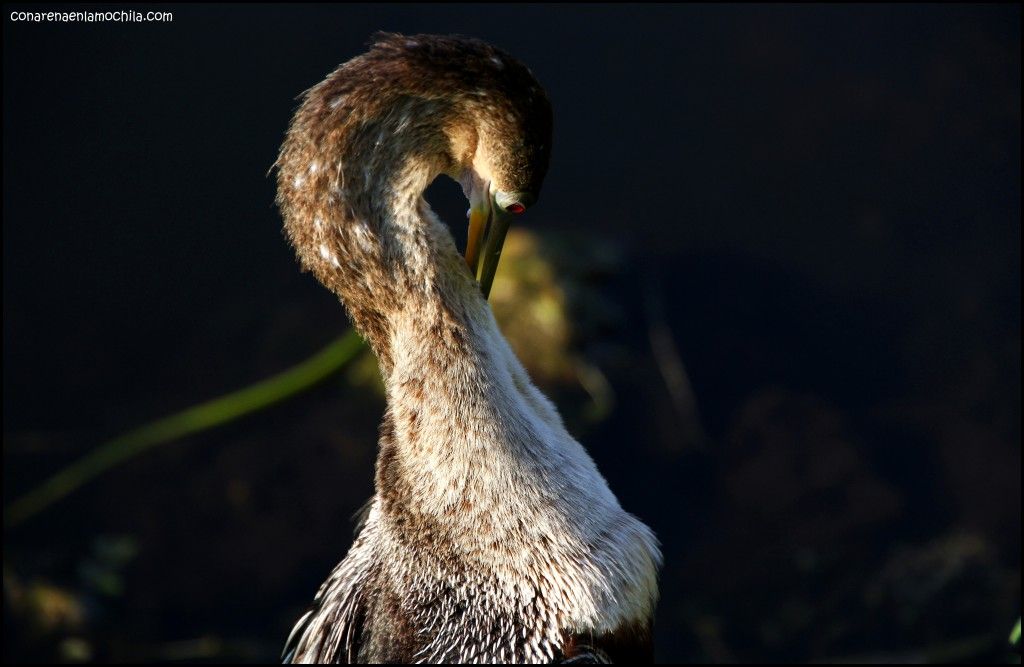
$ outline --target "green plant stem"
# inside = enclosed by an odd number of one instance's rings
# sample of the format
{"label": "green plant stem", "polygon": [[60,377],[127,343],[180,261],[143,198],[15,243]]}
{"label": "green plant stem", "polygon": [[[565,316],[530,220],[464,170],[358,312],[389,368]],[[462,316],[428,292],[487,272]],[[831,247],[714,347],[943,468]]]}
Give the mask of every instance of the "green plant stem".
{"label": "green plant stem", "polygon": [[1009,640],[1011,645],[1015,645],[1020,642],[1021,634],[1021,619],[1019,617],[1010,635]]}
{"label": "green plant stem", "polygon": [[79,460],[60,471],[39,486],[13,502],[5,510],[4,525],[11,528],[30,518],[71,493],[100,474],[158,445],[227,423],[281,401],[311,387],[339,370],[363,349],[364,343],[355,331],[349,331],[306,360],[278,374],[234,392],[208,401],[145,425],[102,444]]}

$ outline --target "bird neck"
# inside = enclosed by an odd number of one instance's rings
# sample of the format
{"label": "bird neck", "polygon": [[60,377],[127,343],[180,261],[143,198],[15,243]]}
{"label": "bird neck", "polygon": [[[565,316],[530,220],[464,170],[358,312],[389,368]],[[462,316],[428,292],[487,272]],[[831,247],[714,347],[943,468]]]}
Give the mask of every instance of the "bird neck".
{"label": "bird neck", "polygon": [[[466,527],[486,525],[497,516],[517,522],[523,513],[506,511],[509,507],[528,508],[521,496],[546,497],[545,485],[558,484],[565,477],[595,480],[582,507],[615,506],[614,499],[579,445],[569,436],[552,404],[534,387],[499,330],[492,313],[451,236],[423,198],[423,191],[447,165],[426,155],[375,153],[369,170],[364,160],[325,161],[323,146],[316,152],[288,143],[280,158],[279,195],[288,233],[304,265],[342,299],[356,327],[376,353],[386,387],[388,406],[381,434],[377,487],[383,513],[398,517],[420,516],[449,526],[466,521]],[[451,510],[464,502],[475,509],[452,514]],[[509,479],[519,480],[516,488],[509,489]]]}
{"label": "bird neck", "polygon": [[[342,300],[355,327],[376,353],[385,378],[391,372],[396,349],[407,349],[411,328],[456,326],[465,332],[488,308],[446,226],[437,218],[422,194],[442,169],[441,160],[385,154],[375,155],[373,169],[353,166],[358,160],[330,161],[307,156],[297,166],[292,159],[282,165],[280,204],[285,212],[286,230],[303,265]],[[415,342],[426,351],[443,342],[424,337]],[[464,345],[445,349],[446,354],[455,355],[468,351]]]}
{"label": "bird neck", "polygon": [[[382,432],[377,484],[385,512],[436,517],[447,517],[453,505],[468,501],[483,510],[498,498],[511,499],[516,495],[502,482],[513,469],[533,480],[558,479],[558,473],[524,469],[524,460],[547,460],[551,449],[571,440],[553,406],[533,385],[500,331],[491,310],[448,231],[421,195],[436,173],[421,165],[407,163],[393,181],[392,194],[376,219],[370,220],[369,229],[380,230],[381,264],[359,276],[338,265],[336,286],[363,332],[375,338],[385,382],[388,407]],[[353,301],[354,291],[369,283],[370,289]],[[366,279],[367,274],[384,276],[386,280]],[[463,512],[462,520],[476,513]]]}

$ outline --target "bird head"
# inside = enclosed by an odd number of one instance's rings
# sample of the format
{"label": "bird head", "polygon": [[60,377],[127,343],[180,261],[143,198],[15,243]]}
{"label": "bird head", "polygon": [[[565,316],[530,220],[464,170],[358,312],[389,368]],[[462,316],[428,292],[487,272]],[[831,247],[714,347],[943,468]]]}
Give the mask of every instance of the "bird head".
{"label": "bird head", "polygon": [[466,258],[471,271],[478,279],[485,297],[489,294],[506,233],[513,219],[536,203],[548,167],[552,137],[552,111],[547,95],[528,68],[510,55],[480,40],[461,37],[380,35],[369,56],[389,61],[403,83],[418,95],[437,96],[449,105],[441,111],[449,164],[444,171],[460,183],[470,203]]}
{"label": "bird head", "polygon": [[295,124],[321,146],[341,142],[343,155],[358,156],[356,178],[375,179],[373,171],[396,170],[411,160],[426,167],[430,177],[444,173],[460,183],[470,204],[466,261],[487,297],[505,236],[512,219],[528,210],[537,200],[548,166],[552,134],[551,105],[542,87],[523,64],[506,53],[480,40],[456,36],[380,34],[376,35],[370,51],[344,64],[323,82],[309,91]]}

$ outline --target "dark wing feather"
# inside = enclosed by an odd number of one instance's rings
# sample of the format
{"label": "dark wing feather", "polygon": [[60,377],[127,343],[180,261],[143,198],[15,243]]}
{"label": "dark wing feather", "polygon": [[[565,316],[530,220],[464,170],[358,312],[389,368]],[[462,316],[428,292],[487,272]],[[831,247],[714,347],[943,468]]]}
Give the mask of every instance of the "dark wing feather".
{"label": "dark wing feather", "polygon": [[296,624],[286,643],[282,658],[283,663],[318,663],[351,664],[356,662],[363,638],[363,622],[365,618],[365,609],[360,576],[346,559],[335,570],[319,591],[312,607]]}
{"label": "dark wing feather", "polygon": [[360,543],[367,538],[366,525],[373,498],[354,515],[357,537],[348,555],[334,570],[319,590],[312,606],[296,623],[287,640],[282,655],[282,663],[320,663],[351,664],[356,662],[364,639],[364,622],[366,615],[365,582],[369,576],[371,564],[361,557]]}

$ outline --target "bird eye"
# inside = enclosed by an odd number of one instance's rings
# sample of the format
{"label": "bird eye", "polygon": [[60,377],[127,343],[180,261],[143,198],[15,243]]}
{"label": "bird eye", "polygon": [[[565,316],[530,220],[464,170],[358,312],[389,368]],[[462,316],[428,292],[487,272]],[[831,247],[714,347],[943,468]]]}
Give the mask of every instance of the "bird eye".
{"label": "bird eye", "polygon": [[494,194],[494,201],[496,205],[508,213],[515,215],[519,215],[525,212],[528,206],[536,200],[536,196],[524,191],[508,192],[499,191]]}

